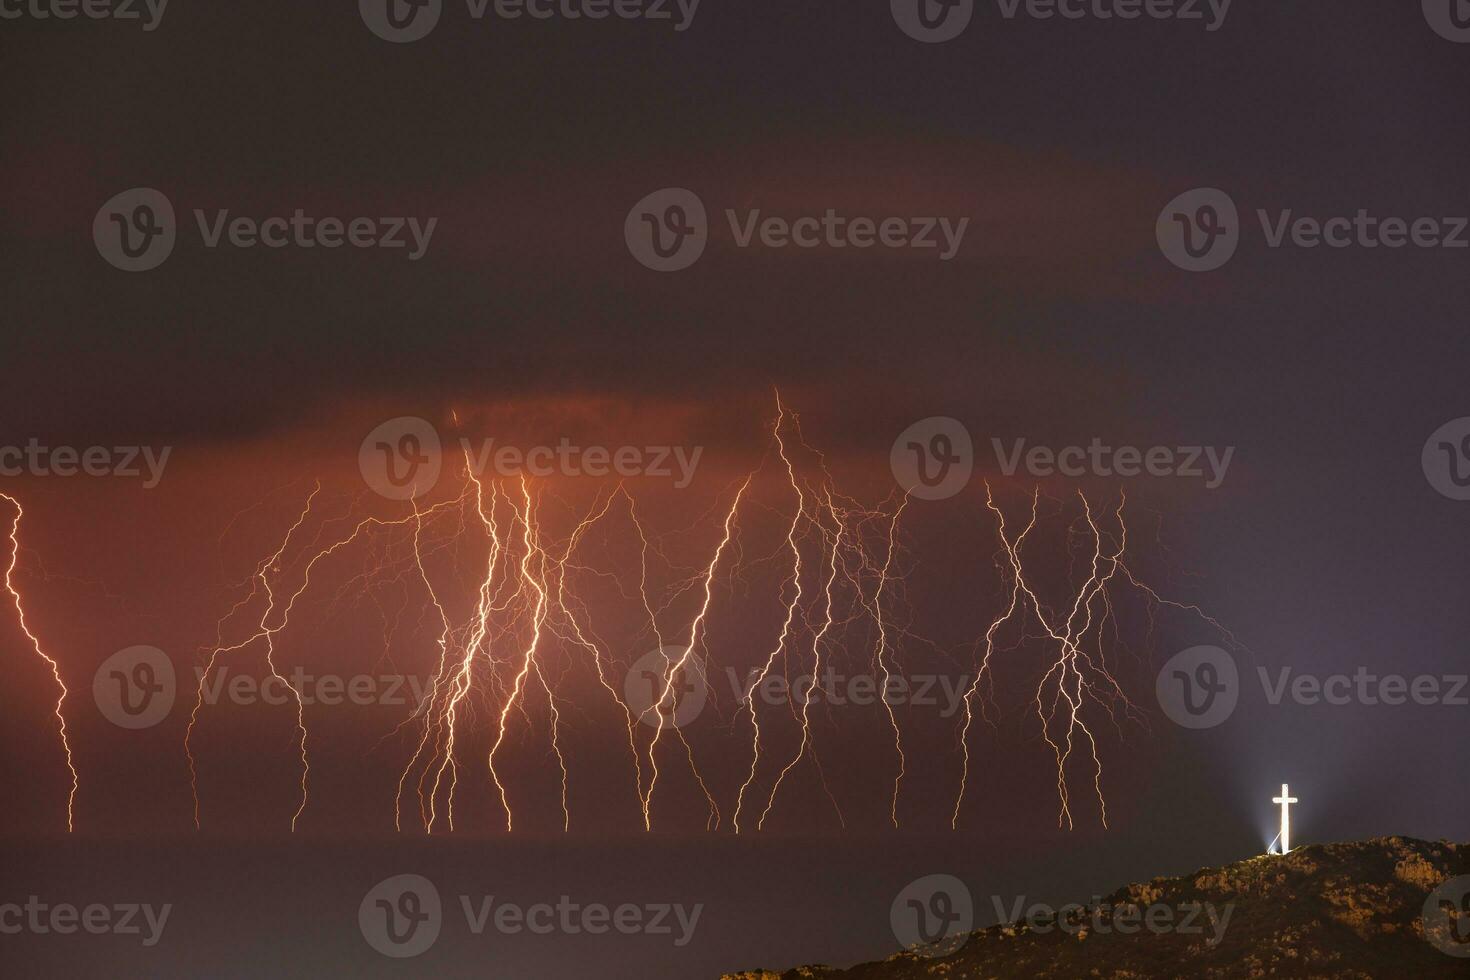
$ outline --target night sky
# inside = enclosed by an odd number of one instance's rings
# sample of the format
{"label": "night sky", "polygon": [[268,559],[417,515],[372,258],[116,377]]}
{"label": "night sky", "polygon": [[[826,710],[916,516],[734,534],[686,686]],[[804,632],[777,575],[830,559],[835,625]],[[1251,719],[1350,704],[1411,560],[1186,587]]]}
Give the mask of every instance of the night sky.
{"label": "night sky", "polygon": [[[727,970],[878,959],[895,951],[888,905],[916,877],[952,873],[975,894],[977,926],[995,921],[990,895],[1061,902],[1262,852],[1274,833],[1272,797],[1290,781],[1298,843],[1397,835],[1466,840],[1470,797],[1461,753],[1470,705],[1269,704],[1256,673],[1455,675],[1468,668],[1470,505],[1436,492],[1420,460],[1432,432],[1469,414],[1466,248],[1271,247],[1259,217],[1466,217],[1470,48],[1434,33],[1416,4],[1234,3],[1216,31],[1206,21],[1008,18],[987,2],[957,39],[928,45],[904,36],[887,4],[702,1],[685,31],[673,21],[474,19],[453,0],[425,39],[397,45],[373,36],[352,4],[170,2],[161,22],[7,19],[1,26],[0,240],[4,305],[0,445],[172,447],[162,480],[0,475],[0,490],[25,506],[16,574],[29,627],[59,664],[80,788],[66,835],[67,773],[51,711],[57,687],[0,592],[1,901],[173,903],[168,929],[153,948],[127,936],[0,934],[0,959],[15,976],[713,978]],[[299,778],[290,710],[232,705],[206,709],[196,744],[203,829],[196,832],[184,740],[194,683],[227,614],[322,483],[308,534],[336,534],[348,518],[412,519],[412,507],[373,495],[357,470],[359,443],[377,424],[403,415],[502,443],[703,447],[688,488],[644,476],[627,484],[661,543],[668,589],[708,561],[734,486],[758,466],[738,575],[718,581],[716,671],[759,664],[781,629],[784,474],[771,446],[778,394],[848,495],[889,515],[899,501],[888,453],[901,431],[931,416],[957,418],[975,439],[976,477],[950,500],[910,500],[898,524],[895,655],[911,675],[973,673],[976,641],[1010,596],[984,480],[1011,521],[1023,523],[1038,483],[1048,524],[1034,556],[1055,601],[1088,554],[1066,550],[1081,493],[1108,518],[1126,493],[1131,568],[1162,596],[1201,608],[1231,632],[1120,589],[1116,674],[1137,712],[1096,726],[1110,819],[1104,829],[1086,765],[1070,772],[1074,827],[1058,828],[1057,769],[1030,700],[1051,657],[1034,641],[1000,657],[994,724],[976,725],[964,818],[950,830],[959,762],[954,719],[915,706],[900,713],[910,764],[892,827],[892,735],[880,707],[831,709],[815,735],[828,787],[801,769],[761,833],[705,832],[703,799],[673,761],[653,833],[643,831],[616,720],[585,675],[564,672],[574,825],[564,834],[543,701],[518,719],[504,759],[519,818],[509,835],[482,763],[500,703],[476,702],[456,833],[392,824],[407,708],[380,705],[312,711],[312,802],[291,834]],[[407,872],[433,879],[443,896],[705,905],[687,947],[657,936],[469,935],[461,918],[419,959],[379,957],[358,932],[357,904],[378,881]],[[432,672],[439,629],[422,595],[400,579],[364,593],[357,575],[403,556],[401,536],[329,564],[278,648],[281,664],[349,675]],[[920,250],[736,247],[723,213],[969,218],[953,260]],[[438,218],[427,250],[205,247],[194,213]],[[1087,446],[1095,437],[1111,445],[1234,447],[1224,480],[1006,475],[991,445]],[[1166,718],[1153,687],[1168,657],[1195,644],[1230,646],[1244,679],[1239,710],[1219,728],[1189,732]],[[158,726],[129,732],[104,719],[90,693],[99,664],[135,644],[164,649],[180,672],[180,701]],[[175,251],[155,270],[128,274],[103,261],[90,231],[104,201],[137,186],[158,189],[179,213]],[[666,187],[693,190],[709,211],[709,247],[691,269],[658,274],[631,256],[623,225],[636,201]],[[1192,188],[1220,188],[1238,205],[1242,238],[1223,269],[1187,273],[1162,255],[1154,227],[1167,203]],[[722,705],[689,730],[724,800],[740,786],[749,746],[726,684]],[[562,539],[611,484],[564,474],[541,483],[544,519]],[[432,567],[464,618],[484,542],[444,532]],[[591,593],[623,665],[653,646],[616,587]],[[617,516],[589,539],[589,553],[636,582],[636,539]],[[695,590],[660,609],[670,634],[687,634]],[[430,504],[463,492],[462,466],[449,459]],[[856,664],[876,639],[860,622],[841,634]],[[259,648],[229,665],[260,677]]]}

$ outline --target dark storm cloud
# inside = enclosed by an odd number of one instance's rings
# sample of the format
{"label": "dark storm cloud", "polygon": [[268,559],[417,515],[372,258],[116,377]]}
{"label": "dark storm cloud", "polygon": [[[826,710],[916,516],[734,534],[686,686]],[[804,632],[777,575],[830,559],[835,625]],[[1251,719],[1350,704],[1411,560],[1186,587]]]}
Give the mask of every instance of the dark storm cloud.
{"label": "dark storm cloud", "polygon": [[[373,38],[349,9],[170,9],[166,28],[143,37],[18,25],[9,122],[27,138],[3,159],[9,354],[17,367],[0,396],[5,424],[21,435],[227,437],[291,426],[349,400],[396,400],[425,414],[461,399],[633,393],[677,399],[809,384],[854,407],[875,401],[850,392],[923,389],[930,397],[893,410],[895,420],[937,402],[1017,415],[1064,408],[1094,388],[1098,357],[1137,379],[1175,372],[1177,327],[1157,307],[1213,308],[1229,281],[1177,278],[1152,249],[1152,219],[1162,201],[1203,180],[1250,186],[1298,180],[1271,164],[1272,148],[1290,144],[1295,164],[1344,170],[1332,142],[1383,126],[1403,137],[1379,144],[1387,166],[1427,155],[1426,132],[1351,69],[1260,29],[1199,37],[1144,23],[1135,31],[1060,32],[1036,23],[997,25],[938,49],[899,37],[886,11],[768,6],[702,8],[696,25],[673,39],[645,24],[445,24],[423,43],[393,47]],[[941,264],[909,255],[731,249],[725,208],[774,214],[947,215],[972,219],[956,261]],[[390,252],[201,249],[192,209],[243,215],[404,215],[440,218],[429,254],[412,265]],[[162,269],[129,277],[101,263],[86,234],[102,201],[129,186],[156,186],[172,198],[188,233]],[[694,269],[661,277],[636,265],[621,239],[623,217],[638,198],[665,185],[691,187],[708,205],[717,238]],[[1270,97],[1283,72],[1332,97],[1301,104]],[[1140,345],[1099,343],[1097,325],[1130,323]],[[1362,29],[1363,14],[1339,13],[1319,25],[1323,35]],[[1117,388],[1090,410],[1121,418],[1130,412]],[[72,67],[84,61],[104,80],[80,84]],[[1374,24],[1388,38],[1421,25]],[[1426,117],[1443,109],[1428,97],[1415,102]],[[1208,85],[1183,85],[1207,64]]]}
{"label": "dark storm cloud", "polygon": [[[24,381],[7,392],[9,418],[67,426],[68,410],[95,421],[94,398],[109,399],[111,423],[165,432],[169,419],[221,435],[278,425],[341,400],[402,398],[436,404],[467,398],[642,392],[684,398],[714,389],[743,394],[777,384],[883,388],[919,372],[941,376],[955,361],[952,345],[914,343],[913,324],[958,333],[964,350],[1004,330],[1015,313],[1061,297],[1116,291],[1096,271],[1134,261],[1148,240],[1125,220],[1150,200],[1146,183],[1117,173],[988,147],[934,142],[913,160],[896,144],[845,140],[813,154],[786,143],[751,146],[739,157],[688,152],[674,163],[643,158],[609,165],[569,164],[524,185],[503,172],[423,188],[347,180],[332,186],[187,179],[165,189],[180,216],[180,244],[166,266],[130,276],[104,267],[83,236],[103,185],[72,147],[58,143],[15,160],[8,185],[26,283],[15,340],[32,354],[67,366],[88,397]],[[745,216],[951,217],[968,219],[968,235],[951,263],[926,255],[735,248],[725,210]],[[204,249],[195,207],[216,223],[223,208],[233,217],[396,215],[439,219],[426,257],[295,249]],[[693,184],[710,207],[713,242],[704,261],[686,272],[662,277],[636,265],[621,236],[625,211],[650,188],[650,179]],[[1087,236],[1069,234],[1079,213],[1107,214]],[[83,294],[70,285],[77,279],[94,284]]]}

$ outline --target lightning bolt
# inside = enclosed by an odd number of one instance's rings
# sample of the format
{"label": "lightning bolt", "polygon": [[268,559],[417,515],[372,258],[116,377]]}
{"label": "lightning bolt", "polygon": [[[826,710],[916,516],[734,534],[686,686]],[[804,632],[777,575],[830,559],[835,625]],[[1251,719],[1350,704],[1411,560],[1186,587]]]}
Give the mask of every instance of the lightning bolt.
{"label": "lightning bolt", "polygon": [[1172,602],[1137,580],[1122,559],[1128,548],[1128,527],[1124,517],[1127,494],[1120,490],[1112,518],[1116,531],[1104,532],[1085,493],[1076,493],[1082,513],[1073,526],[1088,544],[1087,574],[1071,596],[1065,617],[1054,611],[1039,596],[1024,568],[1023,544],[1039,522],[1040,490],[1032,490],[1030,521],[1014,539],[1008,535],[1006,518],[986,483],[986,506],[995,517],[998,537],[1010,576],[1010,599],[1007,607],[994,618],[984,635],[976,675],[964,698],[965,717],[959,735],[962,752],[962,773],[950,826],[957,828],[967,787],[971,758],[969,744],[977,697],[992,676],[997,634],[1008,624],[1035,620],[1055,655],[1038,682],[1032,702],[1057,768],[1058,826],[1074,827],[1067,773],[1075,752],[1084,749],[1090,761],[1092,789],[1097,799],[1102,826],[1107,827],[1107,803],[1103,788],[1103,767],[1096,737],[1086,718],[1089,705],[1104,712],[1117,725],[1116,704],[1129,716],[1137,710],[1108,666],[1103,647],[1103,631],[1114,607],[1108,590],[1119,574],[1152,602],[1194,612],[1234,643],[1234,635],[1195,606]]}
{"label": "lightning bolt", "polygon": [[[812,684],[797,712],[795,704],[788,702],[800,733],[795,755],[776,772],[755,829],[763,830],[782,785],[810,750],[823,787],[845,826],[841,811],[826,784],[819,757],[814,753],[810,709],[837,617],[839,574],[851,586],[856,607],[866,613],[877,633],[872,666],[883,677],[883,706],[893,736],[897,765],[889,817],[898,826],[898,802],[906,769],[902,730],[888,693],[898,668],[894,661],[893,625],[886,610],[891,584],[896,580],[895,563],[899,554],[898,527],[908,499],[903,497],[890,512],[865,508],[835,494],[833,477],[822,454],[811,449],[802,436],[799,418],[786,412],[777,393],[778,416],[772,433],[777,453],[795,504],[783,544],[792,566],[779,591],[785,603],[785,617],[774,648],[747,683],[742,700],[751,724],[751,764],[737,798],[735,830],[740,831],[739,817],[746,794],[756,780],[762,756],[763,731],[753,695],[782,662],[781,676],[788,677],[798,629],[811,635]],[[802,614],[798,615],[805,597],[803,545],[814,538],[817,565],[827,567],[819,589]],[[799,476],[787,439],[816,456],[820,475],[815,488]],[[863,539],[863,525],[886,526],[882,538],[886,551],[880,566]],[[820,627],[811,622],[811,609],[819,608]],[[870,593],[864,578],[873,580]]]}
{"label": "lightning bolt", "polygon": [[[989,679],[997,634],[1001,628],[1015,616],[1021,602],[1022,580],[1020,575],[1013,573],[1009,604],[991,623],[984,636],[984,652],[980,659],[976,675],[964,698],[965,719],[959,739],[963,757],[961,781],[951,822],[952,829],[958,829],[960,811],[966,794],[970,765],[969,735],[974,719],[974,700],[981,686]],[[1017,538],[1013,547],[1006,543],[1007,554],[1012,560],[1011,566],[1014,573],[1016,565],[1015,556],[1036,524],[1036,511],[1033,505],[1031,521]],[[1003,543],[1007,542],[1005,531],[1005,515],[996,507],[990,485],[986,483],[987,506],[996,514],[999,527],[999,535]]]}
{"label": "lightning bolt", "polygon": [[[284,573],[284,556],[296,535],[310,518],[314,503],[322,489],[317,483],[296,521],[288,531],[278,549],[258,565],[252,579],[252,592],[235,605],[220,623],[217,632],[222,632],[228,620],[262,593],[266,598],[265,607],[249,636],[239,643],[217,646],[210,651],[196,691],[196,701],[185,736],[185,751],[189,764],[194,801],[196,830],[201,827],[196,758],[191,746],[204,701],[207,680],[221,657],[242,652],[262,640],[265,648],[264,661],[272,677],[291,692],[295,708],[295,726],[300,764],[300,800],[292,816],[290,828],[294,831],[307,805],[310,768],[304,699],[301,692],[278,670],[275,659],[277,638],[288,627],[296,604],[309,589],[317,566],[373,530],[421,523],[423,515],[416,510],[412,516],[396,521],[366,518],[357,523],[349,533],[316,552],[306,561],[299,586],[282,602],[274,576]],[[434,513],[458,504],[457,500],[434,506],[427,513]]]}
{"label": "lightning bolt", "polygon": [[[637,721],[608,678],[608,659],[579,616],[579,607],[568,589],[568,580],[576,568],[572,556],[589,530],[609,513],[617,497],[625,498],[636,523],[633,499],[621,489],[603,499],[601,494],[557,554],[544,542],[529,481],[520,482],[520,503],[491,482],[486,506],[486,482],[475,474],[467,453],[466,472],[476,500],[476,512],[490,543],[475,616],[468,630],[455,628],[420,559],[418,569],[441,620],[440,665],[431,686],[417,747],[399,777],[394,826],[402,830],[401,801],[408,780],[423,760],[418,789],[425,830],[431,833],[439,817],[439,799],[444,797],[446,825],[455,829],[454,801],[459,779],[458,743],[469,696],[476,685],[475,664],[484,661],[492,681],[501,663],[492,656],[490,637],[500,631],[496,616],[528,614],[532,628],[498,715],[497,736],[487,756],[488,773],[499,795],[508,831],[514,828],[514,812],[497,762],[510,732],[511,712],[524,709],[527,691],[534,686],[545,694],[551,725],[551,746],[560,770],[563,829],[570,829],[569,765],[561,743],[561,714],[557,695],[544,670],[540,653],[552,637],[589,654],[601,686],[624,713],[640,801],[642,797],[641,766],[633,731]],[[422,554],[421,523],[415,526],[414,554]],[[508,526],[503,532],[498,512],[503,506],[511,511]],[[504,583],[512,578],[515,586],[504,592]],[[468,638],[460,647],[456,639],[467,634]],[[459,664],[450,676],[452,662]]]}
{"label": "lightning bolt", "polygon": [[784,596],[790,589],[790,599],[786,606],[786,613],[777,644],[770,653],[761,669],[748,685],[742,700],[747,707],[752,728],[751,751],[751,762],[748,776],[739,791],[732,821],[736,833],[740,833],[740,816],[746,792],[755,780],[761,754],[761,729],[755,703],[754,693],[769,675],[778,657],[784,657],[803,594],[802,577],[802,558],[798,540],[798,530],[806,513],[806,500],[782,436],[782,427],[785,420],[785,412],[778,395],[777,404],[779,415],[774,427],[774,435],[780,458],[787,472],[796,500],[796,506],[786,536],[786,541],[792,557],[791,575],[782,583],[781,592]]}
{"label": "lightning bolt", "polygon": [[34,652],[47,664],[59,692],[54,707],[54,714],[57,720],[59,735],[71,780],[67,803],[67,832],[74,831],[74,805],[79,786],[79,777],[75,766],[63,708],[68,692],[61,675],[58,662],[45,652],[38,638],[32,631],[27,620],[21,595],[14,582],[20,556],[19,530],[24,514],[22,504],[15,498],[0,491],[0,497],[14,507],[16,512],[9,535],[12,547],[11,560],[5,574],[5,584],[15,606],[21,628],[30,642]]}
{"label": "lightning bolt", "polygon": [[[652,709],[656,718],[672,717],[678,703],[673,689],[677,678],[689,669],[690,661],[697,649],[705,649],[703,628],[713,600],[713,579],[722,559],[732,540],[740,504],[753,479],[753,473],[745,479],[735,494],[723,524],[723,535],[703,575],[703,602],[691,624],[689,642],[678,659],[670,664],[663,678],[661,689]],[[651,774],[642,803],[646,831],[652,829],[651,809],[652,799],[659,774],[656,758],[656,750],[665,725],[654,724],[654,734],[649,743],[648,756]],[[711,821],[718,827],[719,812],[713,796],[694,761],[692,750],[680,727],[673,726],[684,745],[690,765],[711,809]]]}
{"label": "lightning bolt", "polygon": [[[834,588],[838,573],[839,559],[847,530],[847,526],[838,519],[827,553],[829,559],[828,574],[823,587],[824,604],[823,623],[812,639],[813,663],[812,671],[813,685],[817,684],[822,675],[822,656],[825,640],[834,623]],[[784,780],[805,756],[812,741],[810,711],[815,691],[810,690],[802,700],[800,717],[801,737],[797,751],[792,759],[779,773],[773,784],[765,807],[757,824],[757,831],[762,829],[774,806],[777,795]],[[825,512],[836,515],[836,507],[829,490],[825,498]]]}
{"label": "lightning bolt", "polygon": [[906,771],[906,757],[902,747],[902,733],[890,699],[887,694],[891,686],[892,672],[884,655],[889,651],[889,628],[882,615],[883,596],[892,577],[892,567],[897,548],[896,532],[899,520],[908,501],[907,496],[895,511],[889,529],[887,554],[873,601],[872,613],[879,630],[879,639],[875,653],[875,661],[883,675],[883,701],[895,739],[895,750],[898,757],[898,770],[894,780],[890,817],[895,828],[899,827],[897,809],[901,783]]}
{"label": "lightning bolt", "polygon": [[[507,831],[513,830],[513,817],[505,787],[495,767],[495,758],[506,737],[508,715],[520,697],[528,676],[536,668],[535,657],[540,644],[547,608],[547,591],[542,578],[532,574],[532,567],[540,553],[535,541],[533,527],[534,507],[527,482],[522,476],[521,483],[525,511],[517,515],[522,523],[524,552],[521,558],[520,570],[523,581],[537,594],[532,626],[532,637],[525,649],[520,670],[515,679],[512,691],[500,713],[498,735],[487,760],[490,773],[499,793],[502,805],[505,810]],[[566,774],[565,761],[560,760],[564,780]],[[553,732],[556,731],[556,716],[553,710]],[[544,576],[544,559],[538,572]],[[565,781],[563,787],[563,803],[565,809]]]}
{"label": "lightning bolt", "polygon": [[[201,820],[195,741],[208,681],[228,659],[258,649],[268,675],[293,693],[300,791],[290,823],[294,832],[306,809],[312,772],[305,699],[281,671],[282,639],[302,598],[320,582],[323,563],[354,545],[367,544],[364,565],[328,597],[335,603],[358,589],[378,600],[377,584],[390,582],[423,601],[421,617],[431,674],[422,698],[393,731],[407,741],[394,795],[393,827],[454,832],[463,818],[456,806],[465,773],[482,773],[508,834],[525,820],[506,766],[519,730],[539,731],[543,712],[558,777],[562,830],[570,831],[576,754],[563,725],[584,702],[564,690],[574,667],[618,715],[639,821],[651,833],[658,790],[667,786],[671,749],[681,772],[686,765],[708,807],[706,830],[722,828],[721,798],[733,801],[729,824],[734,833],[765,830],[777,803],[809,768],[846,827],[841,806],[826,781],[813,705],[824,673],[848,656],[882,688],[882,724],[894,743],[888,819],[896,829],[910,759],[894,696],[917,637],[905,622],[909,565],[902,528],[911,497],[897,492],[872,507],[842,494],[824,456],[806,443],[800,421],[777,394],[762,463],[725,489],[688,530],[695,558],[672,558],[624,484],[602,486],[584,509],[524,476],[502,481],[482,477],[467,446],[462,487],[431,506],[415,501],[394,519],[329,513],[317,484],[280,540],[239,585],[244,594],[216,625],[185,736],[196,828]],[[1000,606],[968,649],[976,663],[957,733],[961,768],[950,824],[957,829],[970,786],[976,723],[992,721],[997,667],[1023,649],[1044,651],[1026,701],[1057,767],[1058,826],[1074,826],[1074,782],[1084,769],[1104,827],[1109,822],[1099,724],[1140,717],[1108,661],[1121,642],[1114,593],[1142,595],[1152,633],[1154,610],[1164,606],[1195,614],[1230,635],[1197,607],[1164,599],[1131,571],[1125,494],[1103,508],[1081,493],[1064,505],[1068,571],[1061,601],[1040,586],[1033,565],[1042,494],[1033,490],[1028,521],[1013,526],[987,483],[984,503],[997,531],[994,563],[1004,586]],[[748,677],[725,730],[741,738],[741,764],[729,788],[708,777],[682,724],[673,723],[688,683],[706,681],[724,635],[710,627],[726,579],[733,597],[758,565],[775,579],[773,633]],[[647,738],[618,681],[619,648],[604,639],[583,586],[609,582],[632,614],[637,637],[688,639],[653,671]],[[589,544],[631,532],[636,561],[603,569]],[[750,508],[772,515],[769,553],[745,556]],[[756,694],[772,677],[787,680],[787,712],[761,711]],[[790,676],[809,667],[813,684],[803,698]],[[385,658],[397,631],[382,603]]]}

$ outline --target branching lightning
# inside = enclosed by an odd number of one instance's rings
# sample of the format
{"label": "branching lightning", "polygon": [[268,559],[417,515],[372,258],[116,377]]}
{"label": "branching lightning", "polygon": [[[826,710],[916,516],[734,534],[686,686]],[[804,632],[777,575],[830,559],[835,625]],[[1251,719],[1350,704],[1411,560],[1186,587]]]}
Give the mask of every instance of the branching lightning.
{"label": "branching lightning", "polygon": [[[849,666],[871,679],[880,696],[860,720],[891,741],[874,768],[882,774],[887,821],[897,829],[913,751],[908,719],[888,692],[905,687],[917,642],[951,656],[909,629],[908,495],[897,492],[870,506],[842,493],[825,456],[807,444],[799,419],[777,396],[764,457],[754,469],[731,481],[694,525],[658,532],[624,483],[601,486],[589,502],[564,501],[551,481],[483,476],[467,446],[458,487],[432,502],[413,500],[392,516],[362,516],[360,498],[338,504],[316,484],[265,557],[253,562],[206,648],[184,739],[196,829],[203,826],[200,743],[210,680],[229,664],[252,663],[287,692],[296,781],[288,825],[295,832],[311,807],[313,702],[287,676],[298,624],[317,606],[369,595],[383,618],[383,656],[403,647],[397,624],[418,609],[419,654],[430,663],[421,696],[385,740],[399,746],[392,822],[397,831],[454,832],[470,817],[516,831],[538,795],[514,761],[528,744],[544,750],[563,832],[574,828],[583,771],[578,737],[613,718],[616,766],[627,768],[629,817],[651,832],[687,771],[709,830],[763,831],[799,786],[825,794],[843,827],[848,820],[823,766],[822,685],[830,667]],[[1155,610],[1165,606],[1198,616],[1234,644],[1234,636],[1196,606],[1165,599],[1131,570],[1125,494],[1103,507],[1081,492],[1057,502],[1034,489],[1024,524],[1009,518],[986,483],[982,514],[995,523],[994,564],[1003,584],[998,608],[973,646],[973,675],[966,673],[957,732],[960,772],[949,823],[958,829],[973,779],[976,721],[993,724],[1001,709],[995,679],[1002,663],[1026,675],[1027,724],[1038,726],[1057,774],[1058,827],[1073,828],[1077,778],[1085,778],[1103,827],[1109,822],[1101,734],[1144,717],[1128,696],[1109,651],[1122,645],[1115,603],[1124,593],[1141,597],[1153,631]],[[71,778],[68,829],[79,784],[63,709],[68,694],[59,665],[32,631],[15,577],[20,558],[21,505],[0,493],[15,509],[6,586],[34,652],[50,669],[58,690],[55,714]],[[686,696],[700,688],[717,720],[699,728],[678,721]],[[632,697],[633,662],[650,647],[659,652],[648,678],[648,704]],[[1063,529],[1067,546],[1060,555],[1037,549],[1042,525]],[[729,671],[733,712],[722,711],[712,680],[719,664]],[[715,759],[722,738],[736,741],[737,776]],[[1063,590],[1037,570],[1067,564]],[[490,806],[465,808],[467,785]],[[743,650],[755,663],[737,681]],[[775,701],[765,690],[774,682],[786,695]],[[609,641],[609,628],[635,634]]]}
{"label": "branching lightning", "polygon": [[[1166,600],[1136,578],[1123,561],[1128,548],[1128,530],[1124,515],[1127,495],[1121,491],[1111,517],[1112,531],[1100,526],[1090,501],[1082,491],[1077,492],[1081,513],[1068,534],[1085,542],[1087,570],[1065,601],[1055,608],[1039,597],[1033,576],[1027,573],[1023,554],[1026,541],[1039,524],[1040,489],[1032,490],[1029,521],[1014,538],[1008,533],[1006,518],[987,483],[986,504],[996,521],[1005,574],[1009,576],[1009,602],[991,623],[980,641],[976,675],[964,698],[964,720],[959,732],[963,768],[950,826],[957,829],[967,789],[971,763],[970,734],[982,689],[986,696],[979,706],[982,715],[997,706],[990,695],[998,635],[1010,623],[1022,632],[1017,649],[1028,639],[1039,639],[1052,656],[1035,687],[1033,703],[1044,739],[1054,755],[1059,803],[1058,826],[1073,827],[1068,776],[1075,752],[1084,751],[1102,826],[1107,827],[1107,803],[1103,788],[1103,767],[1094,728],[1099,713],[1117,725],[1118,714],[1143,719],[1109,666],[1104,646],[1104,634],[1115,609],[1110,589],[1123,580],[1147,598],[1151,624],[1155,605],[1167,605],[1196,614],[1234,644],[1235,636],[1197,607]],[[1028,636],[1023,631],[1029,622],[1041,627],[1040,636]]]}

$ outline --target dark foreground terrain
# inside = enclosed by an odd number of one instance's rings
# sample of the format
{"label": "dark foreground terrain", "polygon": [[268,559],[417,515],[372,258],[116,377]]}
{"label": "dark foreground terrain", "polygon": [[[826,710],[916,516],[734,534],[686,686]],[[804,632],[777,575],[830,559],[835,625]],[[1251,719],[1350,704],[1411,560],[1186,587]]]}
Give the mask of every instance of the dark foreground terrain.
{"label": "dark foreground terrain", "polygon": [[[1264,856],[1179,877],[1128,886],[1083,910],[1071,909],[1064,924],[1038,917],[976,931],[953,954],[935,957],[904,951],[884,961],[845,969],[811,966],[780,972],[758,970],[728,974],[722,980],[905,980],[923,977],[950,980],[1029,978],[1140,980],[1147,978],[1365,978],[1470,977],[1470,958],[1450,954],[1470,951],[1470,904],[1463,895],[1441,905],[1442,885],[1470,872],[1470,845],[1392,837],[1362,842],[1303,846],[1285,857]],[[1141,919],[1149,906],[1211,910],[1198,917],[1198,930],[1145,929],[1122,935],[1114,923]],[[1426,919],[1426,904],[1433,893],[1439,914]],[[976,895],[977,913],[985,913],[985,899]]]}

